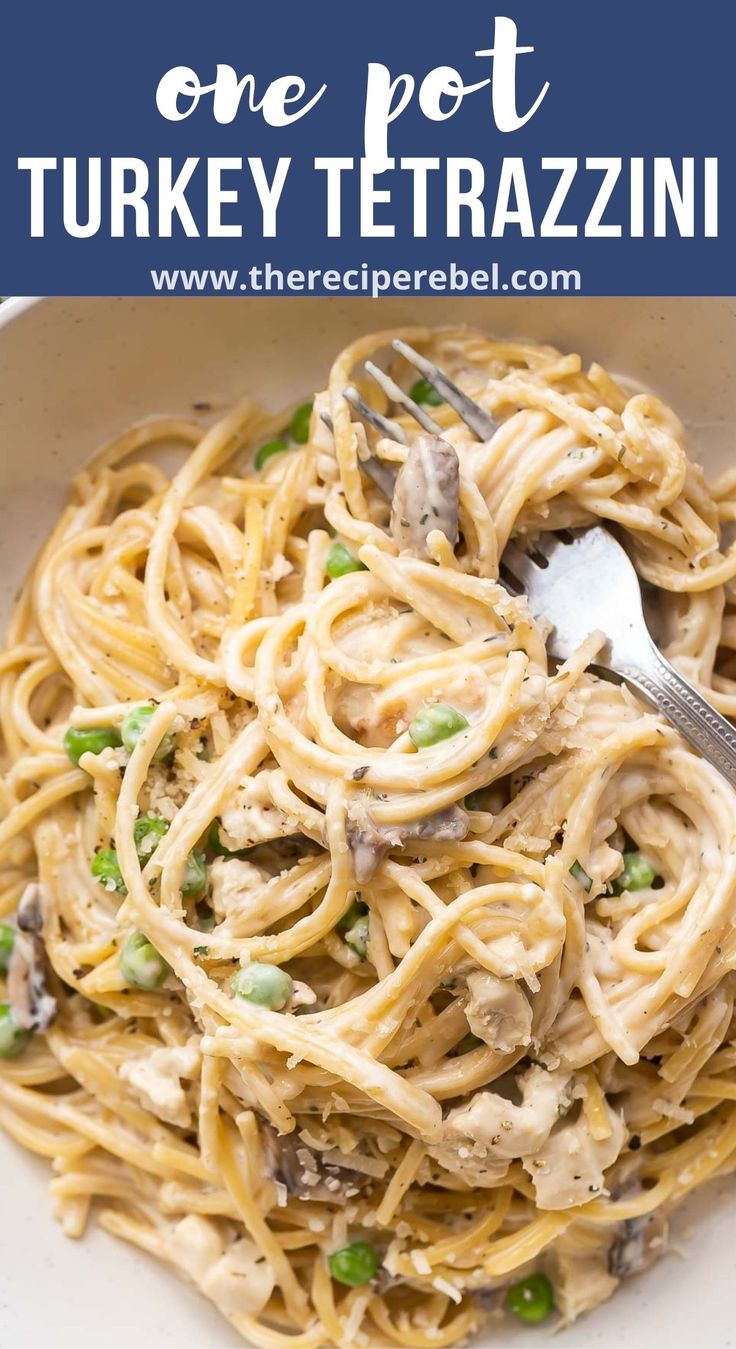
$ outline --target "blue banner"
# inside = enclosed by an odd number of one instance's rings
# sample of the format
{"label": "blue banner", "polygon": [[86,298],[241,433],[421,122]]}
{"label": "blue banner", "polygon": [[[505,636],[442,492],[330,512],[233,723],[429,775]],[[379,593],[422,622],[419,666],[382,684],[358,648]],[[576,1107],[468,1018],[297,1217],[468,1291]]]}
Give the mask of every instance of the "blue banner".
{"label": "blue banner", "polygon": [[586,0],[500,0],[494,7],[471,0],[373,0],[368,6],[271,0],[269,5],[241,0],[126,0],[126,4],[17,2],[4,6],[0,136],[0,288],[3,293],[464,294],[734,294],[735,140],[725,95],[733,80],[736,6],[716,0],[692,6],[670,0],[620,0],[606,6]]}

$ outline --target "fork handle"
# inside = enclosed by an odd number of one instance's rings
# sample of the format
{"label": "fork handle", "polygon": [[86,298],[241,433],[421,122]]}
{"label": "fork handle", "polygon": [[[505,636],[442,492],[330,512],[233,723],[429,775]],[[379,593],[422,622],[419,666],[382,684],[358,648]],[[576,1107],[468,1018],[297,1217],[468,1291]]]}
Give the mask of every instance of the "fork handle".
{"label": "fork handle", "polygon": [[618,672],[664,715],[679,732],[719,771],[732,787],[736,788],[736,729],[700,695],[696,689],[665,658],[650,639],[647,660],[628,667],[618,666]]}

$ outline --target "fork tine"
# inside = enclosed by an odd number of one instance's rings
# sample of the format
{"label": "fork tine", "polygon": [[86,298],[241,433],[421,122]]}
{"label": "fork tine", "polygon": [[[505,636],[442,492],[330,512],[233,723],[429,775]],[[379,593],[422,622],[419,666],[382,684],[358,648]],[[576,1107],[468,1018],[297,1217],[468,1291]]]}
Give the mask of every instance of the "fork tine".
{"label": "fork tine", "polygon": [[392,502],[396,479],[395,471],[385,462],[374,455],[370,455],[366,460],[358,459],[359,466],[368,476],[386,499]]}
{"label": "fork tine", "polygon": [[400,354],[434,385],[460,417],[481,441],[489,441],[498,428],[498,423],[478,404],[467,395],[437,366],[400,339],[394,339],[392,344],[395,350]]}
{"label": "fork tine", "polygon": [[522,592],[522,588],[519,582],[509,569],[505,565],[502,560],[499,570],[499,582],[510,595],[517,598]]}
{"label": "fork tine", "polygon": [[526,590],[532,583],[535,575],[539,570],[529,555],[525,553],[513,543],[508,543],[505,548],[502,557],[502,563],[515,580]]}
{"label": "fork tine", "polygon": [[364,364],[366,370],[387,396],[402,407],[430,434],[441,435],[442,429],[426,410],[414,402],[405,391],[400,388],[390,377],[370,360],[366,360]]}
{"label": "fork tine", "polygon": [[344,397],[361,417],[383,435],[404,445],[408,444],[407,438],[402,428],[395,423],[374,410],[362,397],[354,386],[350,385],[343,390]]}
{"label": "fork tine", "polygon": [[539,553],[546,559],[550,561],[555,553],[567,546],[553,531],[548,531],[541,534],[534,542],[534,551]]}
{"label": "fork tine", "polygon": [[[383,435],[406,444],[406,438],[402,429],[373,410],[362,398],[353,386],[348,386],[344,391],[344,397],[359,414]],[[360,468],[365,472],[386,499],[391,502],[395,486],[395,473],[390,466],[375,455],[369,455],[367,459],[358,459]],[[332,418],[326,413],[322,413],[322,420],[334,434]]]}

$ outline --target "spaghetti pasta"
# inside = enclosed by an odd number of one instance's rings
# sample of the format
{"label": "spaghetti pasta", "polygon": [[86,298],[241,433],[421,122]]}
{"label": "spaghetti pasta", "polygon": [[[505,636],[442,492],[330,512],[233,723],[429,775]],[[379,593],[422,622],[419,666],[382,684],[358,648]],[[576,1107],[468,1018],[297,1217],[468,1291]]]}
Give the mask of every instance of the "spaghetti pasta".
{"label": "spaghetti pasta", "polygon": [[[560,667],[548,661],[544,630],[498,577],[505,543],[602,519],[621,528],[655,604],[658,637],[670,657],[724,715],[736,715],[736,546],[724,540],[736,513],[734,473],[708,487],[668,406],[551,347],[492,340],[474,331],[416,329],[361,338],[339,355],[306,423],[244,401],[214,426],[165,417],[134,426],[85,468],[18,601],[1,659],[0,962],[8,983],[0,1014],[0,1127],[51,1162],[53,1208],[68,1235],[80,1236],[91,1213],[109,1230],[168,1263],[209,1297],[249,1343],[260,1346],[453,1345],[479,1329],[518,1279],[544,1273],[566,1319],[597,1304],[665,1248],[667,1213],[694,1187],[736,1166],[734,1004],[736,951],[736,799],[726,783],[629,691],[594,674],[600,632]],[[364,380],[363,361],[384,360],[396,334],[427,351],[498,423],[492,439],[480,444],[437,396],[431,409],[441,434],[426,444],[405,410]],[[355,421],[343,392],[349,381],[402,431],[396,440]],[[390,375],[404,387],[409,367],[392,354]],[[180,456],[169,476],[158,450]],[[392,503],[376,484],[395,481]]]}

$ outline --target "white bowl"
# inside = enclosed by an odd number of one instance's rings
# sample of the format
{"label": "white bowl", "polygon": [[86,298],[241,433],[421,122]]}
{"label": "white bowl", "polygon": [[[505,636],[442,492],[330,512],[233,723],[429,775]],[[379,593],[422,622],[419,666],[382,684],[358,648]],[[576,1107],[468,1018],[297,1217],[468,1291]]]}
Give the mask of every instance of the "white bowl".
{"label": "white bowl", "polygon": [[[381,299],[156,298],[144,299],[83,298],[9,301],[0,310],[0,616],[4,625],[17,587],[63,502],[69,477],[109,436],[140,417],[159,412],[187,413],[198,400],[222,407],[248,392],[274,408],[323,385],[330,362],[343,345],[362,332],[407,323],[468,323],[499,334],[532,337],[593,358],[670,399],[690,430],[690,450],[712,472],[734,462],[736,307],[727,299]],[[9,1349],[127,1349],[132,1342],[142,1349],[227,1349],[242,1342],[209,1305],[165,1269],[93,1227],[80,1245],[65,1239],[52,1219],[46,1187],[48,1167],[0,1135],[4,1231],[0,1272],[0,1342]],[[688,1215],[681,1244],[686,1263],[672,1252],[649,1273],[623,1286],[611,1302],[553,1339],[558,1348],[639,1349],[720,1349],[734,1343],[733,1283],[736,1246],[736,1192],[728,1182],[707,1192]],[[516,1346],[549,1344],[547,1328],[511,1334],[498,1333]]]}

